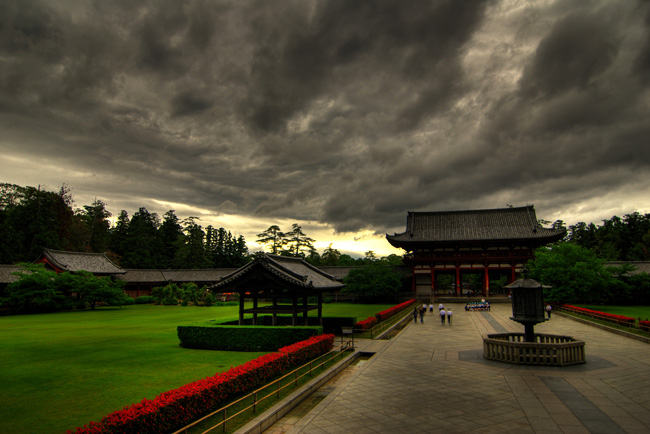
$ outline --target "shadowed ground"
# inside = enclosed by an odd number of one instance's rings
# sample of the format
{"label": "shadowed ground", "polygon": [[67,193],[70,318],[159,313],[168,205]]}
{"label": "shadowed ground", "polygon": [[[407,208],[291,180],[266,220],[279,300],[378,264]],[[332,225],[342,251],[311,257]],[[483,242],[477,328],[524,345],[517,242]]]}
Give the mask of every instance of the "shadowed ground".
{"label": "shadowed ground", "polygon": [[587,364],[567,367],[536,367],[512,365],[483,359],[482,335],[498,332],[523,332],[523,326],[511,320],[511,305],[495,304],[490,312],[465,312],[461,304],[453,305],[454,323],[442,326],[437,316],[426,315],[424,324],[411,322],[398,336],[388,341],[359,341],[356,348],[376,353],[368,361],[349,368],[312,396],[311,409],[296,409],[269,429],[265,433],[401,433],[471,432],[486,433],[650,433],[650,344],[615,334],[554,314],[551,321],[535,326],[535,332],[573,336],[586,342]]}

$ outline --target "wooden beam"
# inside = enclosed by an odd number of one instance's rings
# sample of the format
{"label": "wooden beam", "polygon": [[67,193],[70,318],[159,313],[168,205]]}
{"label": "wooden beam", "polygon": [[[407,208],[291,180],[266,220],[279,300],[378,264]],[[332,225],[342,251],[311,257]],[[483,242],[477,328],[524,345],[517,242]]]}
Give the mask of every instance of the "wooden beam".
{"label": "wooden beam", "polygon": [[239,320],[238,324],[243,326],[244,316],[244,296],[245,292],[240,290],[239,295],[240,295],[239,300]]}

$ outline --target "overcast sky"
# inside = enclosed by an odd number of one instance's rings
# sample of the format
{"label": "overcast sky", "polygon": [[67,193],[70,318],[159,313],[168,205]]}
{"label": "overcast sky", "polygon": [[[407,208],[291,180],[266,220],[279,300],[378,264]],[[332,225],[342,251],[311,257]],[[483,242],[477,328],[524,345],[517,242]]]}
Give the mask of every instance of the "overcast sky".
{"label": "overcast sky", "polygon": [[641,1],[465,1],[153,0],[145,2],[126,0],[0,0],[0,182],[36,186],[55,191],[65,182],[79,207],[101,198],[115,216],[123,209],[131,215],[141,206],[160,215],[173,208],[179,217],[198,216],[202,225],[220,226],[245,236],[251,250],[257,250],[256,235],[275,223],[286,231],[297,221],[321,250],[330,243],[343,252],[402,253],[385,242],[384,233],[404,232],[407,212],[498,208],[534,204],[539,219],[598,223],[615,215],[650,211],[650,3]]}

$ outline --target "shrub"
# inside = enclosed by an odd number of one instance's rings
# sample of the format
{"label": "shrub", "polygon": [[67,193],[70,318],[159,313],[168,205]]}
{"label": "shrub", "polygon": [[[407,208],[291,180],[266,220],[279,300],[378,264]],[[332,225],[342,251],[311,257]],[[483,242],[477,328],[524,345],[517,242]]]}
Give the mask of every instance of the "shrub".
{"label": "shrub", "polygon": [[122,305],[131,305],[135,304],[135,299],[129,296],[125,296],[122,300]]}
{"label": "shrub", "polygon": [[208,307],[214,305],[215,303],[215,299],[213,295],[214,294],[208,293],[205,298],[204,302],[204,306]]}
{"label": "shrub", "polygon": [[183,298],[183,293],[182,289],[178,287],[175,283],[170,283],[163,287],[154,287],[152,291],[152,295],[154,298],[156,304],[171,305],[177,305],[179,299]]}
{"label": "shrub", "polygon": [[155,298],[152,296],[140,296],[135,299],[135,304],[148,304],[153,303],[155,302]]}

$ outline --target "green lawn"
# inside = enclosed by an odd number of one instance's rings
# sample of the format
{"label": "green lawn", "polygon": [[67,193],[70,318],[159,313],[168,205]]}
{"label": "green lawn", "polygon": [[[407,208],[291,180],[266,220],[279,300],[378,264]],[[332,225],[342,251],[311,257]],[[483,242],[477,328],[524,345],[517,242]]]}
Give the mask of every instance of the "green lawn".
{"label": "green lawn", "polygon": [[[179,344],[175,327],[197,321],[238,316],[236,306],[202,308],[140,305],[89,311],[0,317],[0,386],[0,433],[61,433],[85,424],[130,404],[230,368],[265,354],[182,349]],[[324,316],[354,316],[362,320],[392,305],[365,305],[336,303],[324,305]]]}

